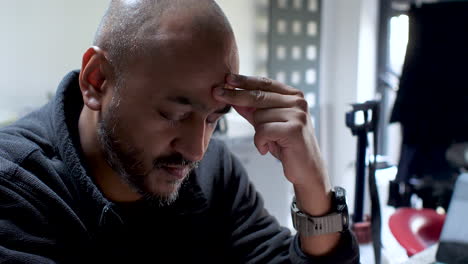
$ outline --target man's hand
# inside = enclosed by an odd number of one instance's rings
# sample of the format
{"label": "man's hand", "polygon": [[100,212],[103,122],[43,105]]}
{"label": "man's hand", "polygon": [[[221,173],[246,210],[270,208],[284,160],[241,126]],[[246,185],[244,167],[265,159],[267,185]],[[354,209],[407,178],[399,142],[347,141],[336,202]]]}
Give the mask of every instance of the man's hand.
{"label": "man's hand", "polygon": [[[308,111],[308,105],[301,91],[267,78],[249,77],[229,74],[227,78],[227,85],[243,90],[238,90],[222,88],[216,88],[216,92],[221,92],[221,96],[215,92],[216,98],[223,102],[233,105],[237,112],[249,121],[255,129],[254,143],[262,156],[269,152],[282,162],[287,179],[294,184],[309,184],[314,183],[323,184],[323,175],[311,175],[315,171],[323,170],[323,165],[314,135],[314,131]],[[314,169],[308,173],[303,172],[303,168]]]}
{"label": "man's hand", "polygon": [[[214,95],[217,100],[232,105],[238,113],[248,120],[255,127],[254,143],[262,156],[269,152],[282,162],[284,172],[286,177],[294,186],[298,208],[311,215],[318,216],[327,214],[330,210],[331,204],[331,189],[315,136],[308,109],[308,105],[301,91],[276,81],[265,78],[251,77],[229,74],[226,79],[226,87],[219,87],[214,89]],[[301,237],[302,247],[306,252],[312,255],[322,255],[328,253],[338,242],[339,234],[332,234],[307,238]]]}

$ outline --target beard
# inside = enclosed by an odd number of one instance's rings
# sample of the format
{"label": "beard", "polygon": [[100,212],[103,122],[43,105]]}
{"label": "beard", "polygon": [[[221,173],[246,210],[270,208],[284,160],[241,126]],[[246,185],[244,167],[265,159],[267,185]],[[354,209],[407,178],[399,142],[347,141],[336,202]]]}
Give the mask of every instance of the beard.
{"label": "beard", "polygon": [[118,113],[120,102],[120,97],[117,93],[112,99],[108,111],[103,113],[102,118],[99,122],[98,127],[98,137],[105,159],[110,167],[129,185],[147,201],[160,207],[171,205],[177,200],[180,188],[187,181],[187,176],[179,180],[166,181],[165,183],[171,186],[172,192],[158,192],[151,188],[151,177],[158,177],[153,172],[160,171],[167,166],[182,166],[188,168],[187,175],[189,175],[192,170],[198,166],[199,162],[194,162],[184,158],[180,153],[175,153],[168,155],[154,158],[150,167],[144,165],[144,151],[126,143],[126,140],[119,136],[119,122]]}

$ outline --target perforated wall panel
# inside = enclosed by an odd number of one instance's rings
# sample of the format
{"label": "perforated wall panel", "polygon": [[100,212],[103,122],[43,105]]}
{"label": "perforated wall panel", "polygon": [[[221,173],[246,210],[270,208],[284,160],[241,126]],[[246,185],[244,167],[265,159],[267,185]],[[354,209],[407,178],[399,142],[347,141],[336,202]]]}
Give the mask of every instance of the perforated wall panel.
{"label": "perforated wall panel", "polygon": [[317,135],[318,137],[319,113],[318,101],[320,97],[319,94],[319,70],[320,36],[321,0],[269,0],[269,7],[268,48],[267,68],[268,76],[272,78],[297,88],[303,91],[309,104],[309,110],[312,116]]}

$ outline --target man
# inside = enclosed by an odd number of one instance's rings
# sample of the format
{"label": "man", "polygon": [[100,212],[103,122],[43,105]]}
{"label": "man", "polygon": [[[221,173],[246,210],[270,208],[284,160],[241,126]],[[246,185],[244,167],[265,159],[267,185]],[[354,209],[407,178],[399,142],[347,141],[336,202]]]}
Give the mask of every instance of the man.
{"label": "man", "polygon": [[98,29],[94,45],[84,53],[81,70],[69,73],[59,86],[55,99],[47,105],[0,132],[0,263],[87,263],[91,262],[164,263],[358,263],[358,250],[354,238],[345,227],[341,231],[309,236],[302,230],[294,237],[264,210],[262,200],[249,181],[241,164],[219,141],[210,140],[218,119],[232,107],[250,122],[256,129],[254,141],[261,154],[271,153],[282,162],[285,176],[294,186],[298,210],[311,216],[325,216],[335,211],[334,194],[331,189],[315,139],[305,100],[300,91],[272,80],[238,75],[238,57],[234,36],[228,21],[213,0],[117,0],[112,2]]}

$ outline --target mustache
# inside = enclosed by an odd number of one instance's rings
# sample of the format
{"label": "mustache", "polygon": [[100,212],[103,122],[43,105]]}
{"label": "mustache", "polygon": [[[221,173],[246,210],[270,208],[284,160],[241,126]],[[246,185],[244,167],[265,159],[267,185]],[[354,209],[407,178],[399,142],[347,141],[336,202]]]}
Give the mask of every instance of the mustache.
{"label": "mustache", "polygon": [[166,166],[180,166],[187,167],[191,170],[198,167],[200,162],[198,161],[192,161],[183,157],[183,155],[179,153],[175,153],[169,155],[160,157],[154,160],[153,164],[154,168],[159,169]]}

